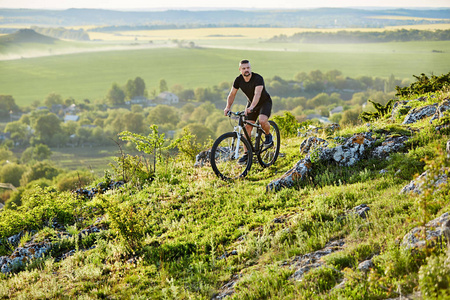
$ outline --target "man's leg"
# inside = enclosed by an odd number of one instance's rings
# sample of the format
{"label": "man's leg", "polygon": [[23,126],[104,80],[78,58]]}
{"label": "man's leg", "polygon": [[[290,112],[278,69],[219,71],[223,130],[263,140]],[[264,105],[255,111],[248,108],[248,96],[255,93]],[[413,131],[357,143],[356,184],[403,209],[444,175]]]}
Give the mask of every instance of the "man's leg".
{"label": "man's leg", "polygon": [[266,115],[262,114],[259,115],[259,120],[260,124],[266,135],[270,134],[270,126],[268,121],[268,117]]}

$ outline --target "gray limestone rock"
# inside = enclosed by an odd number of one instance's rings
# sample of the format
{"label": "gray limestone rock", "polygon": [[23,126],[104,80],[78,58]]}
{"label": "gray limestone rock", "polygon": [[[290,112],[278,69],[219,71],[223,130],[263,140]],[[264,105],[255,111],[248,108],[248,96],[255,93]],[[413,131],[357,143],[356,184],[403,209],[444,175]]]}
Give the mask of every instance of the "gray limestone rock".
{"label": "gray limestone rock", "polygon": [[[435,246],[437,242],[445,242],[449,243],[450,239],[450,216],[448,211],[439,217],[427,223],[425,227],[419,226],[414,228],[407,234],[403,238],[402,242],[402,246],[406,249],[418,249],[426,247],[427,243],[432,246]],[[425,240],[423,235],[425,228]]]}
{"label": "gray limestone rock", "polygon": [[437,120],[443,117],[445,112],[449,110],[450,110],[450,100],[446,99],[448,100],[444,100],[438,107],[435,113],[430,120],[430,124],[431,123],[435,120]]}
{"label": "gray limestone rock", "polygon": [[[426,171],[421,174],[421,175],[414,179],[408,184],[401,189],[400,194],[406,194],[410,193],[421,194],[422,192],[422,187],[424,183],[427,178],[427,171]],[[437,187],[442,184],[448,183],[447,182],[447,174],[442,169],[442,174],[435,178],[433,184]]]}
{"label": "gray limestone rock", "polygon": [[372,151],[372,153],[373,157],[383,159],[381,158],[385,158],[391,153],[400,151],[404,146],[404,143],[410,138],[407,136],[397,136],[393,137],[389,137],[379,146],[375,147]]}
{"label": "gray limestone rock", "polygon": [[438,104],[436,103],[434,104],[425,106],[412,109],[407,115],[404,120],[402,124],[411,124],[416,122],[424,118],[429,117],[435,114],[437,110]]}

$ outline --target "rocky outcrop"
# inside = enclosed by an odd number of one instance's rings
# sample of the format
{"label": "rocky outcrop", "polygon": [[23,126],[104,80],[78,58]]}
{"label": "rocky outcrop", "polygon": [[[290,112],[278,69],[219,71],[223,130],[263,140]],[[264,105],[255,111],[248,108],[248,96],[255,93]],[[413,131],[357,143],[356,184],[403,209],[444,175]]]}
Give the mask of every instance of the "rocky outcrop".
{"label": "rocky outcrop", "polygon": [[[450,239],[450,216],[448,212],[435,219],[427,223],[424,227],[420,226],[413,229],[407,234],[404,237],[402,241],[402,246],[406,249],[414,250],[415,249],[420,249],[426,247],[427,245],[433,247],[437,245],[437,243],[449,243]],[[425,229],[425,239],[423,235]]]}
{"label": "rocky outcrop", "polygon": [[301,143],[300,148],[300,152],[306,154],[310,152],[310,150],[320,146],[322,146],[326,147],[328,144],[329,143],[325,140],[317,137],[309,137]]}
{"label": "rocky outcrop", "polygon": [[351,166],[363,158],[367,150],[371,147],[375,140],[371,137],[372,133],[370,132],[366,132],[357,134],[345,140],[343,144],[332,148],[326,147],[318,151],[320,160],[326,162],[332,163],[336,163],[341,166]]}
{"label": "rocky outcrop", "polygon": [[450,100],[447,99],[441,103],[437,108],[436,112],[435,113],[430,120],[430,124],[431,123],[435,120],[437,120],[443,117],[445,112],[449,110],[450,110]]}
{"label": "rocky outcrop", "polygon": [[345,243],[343,239],[332,241],[327,243],[323,249],[310,253],[303,255],[298,256],[293,259],[289,264],[291,269],[296,270],[290,278],[291,279],[299,281],[302,280],[303,276],[311,270],[319,267],[323,267],[326,263],[321,258],[325,256],[338,251],[342,251]]}
{"label": "rocky outcrop", "polygon": [[309,158],[306,158],[299,161],[293,168],[288,171],[281,177],[271,182],[265,189],[272,191],[277,191],[281,189],[294,186],[297,182],[302,181],[306,179],[312,167],[312,164]]}
{"label": "rocky outcrop", "polygon": [[388,137],[380,146],[375,147],[372,151],[372,153],[373,157],[378,158],[380,159],[385,158],[391,153],[397,152],[401,150],[402,147],[403,149],[404,143],[410,138],[407,136],[396,136],[392,137]]}
{"label": "rocky outcrop", "polygon": [[194,167],[202,167],[205,165],[209,165],[210,163],[210,157],[211,149],[209,149],[207,150],[201,151],[200,153],[196,155],[196,160],[194,164]]}
{"label": "rocky outcrop", "polygon": [[[6,239],[7,242],[13,250],[12,254],[8,256],[0,256],[0,269],[2,273],[9,273],[24,266],[24,265],[42,257],[52,249],[53,245],[49,239],[40,240],[38,233],[33,235],[28,242],[27,242],[22,246],[18,246],[24,233],[21,232]],[[80,231],[78,234],[78,240],[80,240],[91,234],[97,233],[102,230],[106,229],[106,225],[102,222],[103,218],[98,218],[93,225],[88,226]],[[76,250],[72,249],[63,254],[59,257],[55,257],[55,261],[59,261],[68,257],[74,254]],[[64,231],[56,230],[56,235],[61,239],[72,237],[68,232],[63,229]],[[56,229],[64,228],[65,227],[59,225],[52,227]],[[89,249],[79,249],[84,251]]]}
{"label": "rocky outcrop", "polygon": [[0,268],[2,273],[8,273],[17,268],[19,268],[25,264],[35,259],[41,258],[51,247],[50,243],[45,241],[36,243],[36,242],[31,241],[20,247],[17,247],[10,256],[4,256],[0,257]]}
{"label": "rocky outcrop", "polygon": [[409,112],[405,118],[405,119],[402,124],[411,124],[416,122],[424,118],[432,116],[436,113],[438,105],[436,102],[436,104],[415,108]]}
{"label": "rocky outcrop", "polygon": [[372,137],[373,133],[370,131],[356,134],[348,138],[336,137],[333,142],[338,145],[331,147],[329,142],[323,139],[315,137],[310,137],[303,141],[300,147],[300,152],[306,153],[306,157],[302,159],[291,169],[279,178],[269,183],[266,189],[269,191],[277,191],[286,187],[291,187],[308,178],[315,163],[320,162],[326,164],[334,164],[345,167],[352,166],[362,159],[375,157],[376,158],[385,158],[391,153],[400,151],[404,147],[404,143],[410,138],[407,136],[388,137],[381,145],[374,148],[376,139]]}
{"label": "rocky outcrop", "polygon": [[[427,179],[427,171],[425,171],[419,176],[410,182],[408,185],[404,186],[400,192],[400,194],[409,194],[407,193],[421,194],[422,192],[422,188]],[[433,180],[433,186],[438,187],[442,184],[446,184],[448,179],[445,170],[443,169],[441,174],[435,178]]]}

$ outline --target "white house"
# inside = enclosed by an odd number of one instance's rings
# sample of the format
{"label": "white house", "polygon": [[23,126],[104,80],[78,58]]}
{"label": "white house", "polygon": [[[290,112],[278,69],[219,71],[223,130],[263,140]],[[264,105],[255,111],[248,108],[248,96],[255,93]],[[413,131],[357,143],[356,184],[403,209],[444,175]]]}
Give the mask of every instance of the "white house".
{"label": "white house", "polygon": [[163,100],[164,104],[172,104],[179,103],[179,97],[173,93],[167,92],[163,92],[158,95],[158,98]]}
{"label": "white house", "polygon": [[343,110],[343,106],[338,106],[336,107],[330,111],[330,116],[337,113],[341,113]]}

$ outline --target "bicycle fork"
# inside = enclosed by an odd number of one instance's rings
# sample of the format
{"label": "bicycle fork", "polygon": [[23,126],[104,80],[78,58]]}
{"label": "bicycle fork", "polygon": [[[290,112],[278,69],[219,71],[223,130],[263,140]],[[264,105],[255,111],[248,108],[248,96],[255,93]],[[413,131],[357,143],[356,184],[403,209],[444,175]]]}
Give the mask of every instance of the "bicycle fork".
{"label": "bicycle fork", "polygon": [[236,134],[237,132],[237,137],[235,143],[236,143],[234,151],[234,159],[238,159],[239,157],[239,151],[241,136],[242,127],[240,126],[236,126],[235,129]]}

